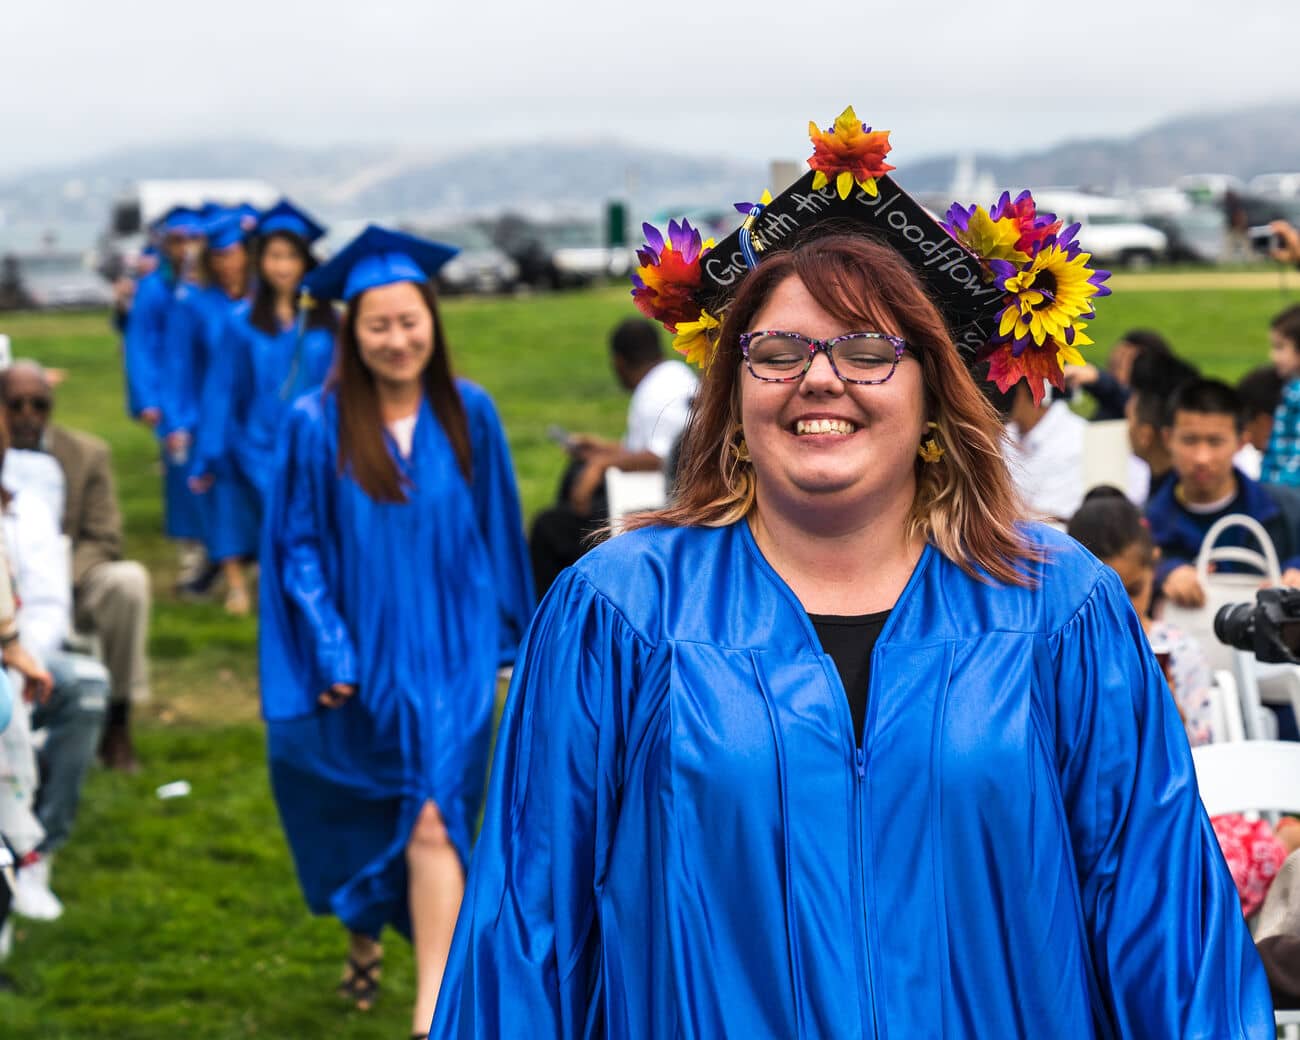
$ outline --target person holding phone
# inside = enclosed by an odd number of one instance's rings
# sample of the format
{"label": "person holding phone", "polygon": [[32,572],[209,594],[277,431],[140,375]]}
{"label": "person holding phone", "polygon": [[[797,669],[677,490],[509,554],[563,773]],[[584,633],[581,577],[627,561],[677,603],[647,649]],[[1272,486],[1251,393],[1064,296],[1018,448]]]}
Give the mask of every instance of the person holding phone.
{"label": "person holding phone", "polygon": [[665,358],[656,325],[643,318],[628,318],[614,329],[610,339],[611,366],[620,385],[631,394],[625,436],[618,442],[587,434],[570,434],[554,426],[548,433],[570,455],[555,506],[536,515],[529,538],[534,580],[539,597],[544,595],[563,569],[579,559],[608,517],[603,482],[610,467],[631,471],[662,470],[680,440],[699,380],[682,361]]}

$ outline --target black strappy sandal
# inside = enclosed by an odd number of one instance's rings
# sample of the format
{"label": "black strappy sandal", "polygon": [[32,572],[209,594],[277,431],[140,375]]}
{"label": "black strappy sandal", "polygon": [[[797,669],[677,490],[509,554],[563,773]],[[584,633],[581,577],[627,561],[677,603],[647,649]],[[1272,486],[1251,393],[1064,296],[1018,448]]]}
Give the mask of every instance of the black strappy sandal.
{"label": "black strappy sandal", "polygon": [[379,953],[370,962],[362,963],[351,956],[347,958],[344,978],[337,984],[336,991],[339,995],[351,1000],[359,1011],[370,1011],[380,988],[380,979],[379,974],[383,965],[383,954]]}

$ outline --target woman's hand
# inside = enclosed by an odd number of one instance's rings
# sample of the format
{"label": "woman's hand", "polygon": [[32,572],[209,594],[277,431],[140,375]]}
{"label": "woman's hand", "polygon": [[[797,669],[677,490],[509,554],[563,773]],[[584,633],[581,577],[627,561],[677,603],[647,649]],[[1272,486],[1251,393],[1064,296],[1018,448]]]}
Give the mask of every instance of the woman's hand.
{"label": "woman's hand", "polygon": [[593,499],[597,491],[602,487],[608,466],[604,456],[592,458],[586,462],[574,481],[569,494],[570,505],[578,516],[585,517],[591,515]]}
{"label": "woman's hand", "polygon": [[335,683],[319,695],[318,702],[321,706],[332,709],[340,707],[348,701],[356,692],[355,684]]}
{"label": "woman's hand", "polygon": [[1099,377],[1099,370],[1095,365],[1089,364],[1082,365],[1068,365],[1064,370],[1064,377],[1068,388],[1072,390],[1078,388],[1091,386],[1096,383]]}
{"label": "woman's hand", "polygon": [[53,687],[53,680],[51,674],[41,666],[19,642],[13,642],[4,647],[2,658],[5,667],[13,669],[23,676],[24,681],[23,698],[28,703],[44,703],[48,701]]}
{"label": "woman's hand", "polygon": [[205,474],[198,476],[191,476],[187,482],[190,492],[196,495],[202,495],[210,491],[215,482],[215,476],[211,474]]}
{"label": "woman's hand", "polygon": [[1165,579],[1163,586],[1163,593],[1172,602],[1179,606],[1193,608],[1204,606],[1206,601],[1205,593],[1200,585],[1196,567],[1185,563],[1171,571]]}

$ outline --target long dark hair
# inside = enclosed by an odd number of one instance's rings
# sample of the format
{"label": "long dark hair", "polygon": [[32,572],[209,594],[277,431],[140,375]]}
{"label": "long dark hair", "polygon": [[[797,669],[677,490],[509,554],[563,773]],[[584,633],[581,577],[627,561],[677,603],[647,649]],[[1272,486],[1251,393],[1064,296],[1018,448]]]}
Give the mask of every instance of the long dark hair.
{"label": "long dark hair", "polygon": [[[327,382],[327,390],[335,394],[338,405],[338,472],[348,473],[371,498],[380,502],[407,502],[405,482],[384,441],[382,420],[374,376],[361,357],[356,331],[357,299],[348,306],[345,320],[339,329],[336,362]],[[424,392],[451,445],[459,467],[467,482],[472,478],[472,453],[467,418],[462,400],[454,382],[447,341],[432,285],[425,283],[415,285],[431,314],[433,330],[433,350],[421,376]]]}
{"label": "long dark hair", "polygon": [[[282,331],[276,315],[276,292],[261,275],[261,262],[266,246],[271,240],[279,238],[291,244],[302,258],[304,265],[304,276],[318,265],[307,244],[299,235],[282,230],[273,232],[258,241],[252,252],[253,259],[252,270],[256,272],[256,286],[249,318],[251,325],[268,335],[275,336]],[[328,303],[318,301],[313,304],[306,316],[306,329],[325,328],[332,332],[337,328],[338,324],[332,309]]]}

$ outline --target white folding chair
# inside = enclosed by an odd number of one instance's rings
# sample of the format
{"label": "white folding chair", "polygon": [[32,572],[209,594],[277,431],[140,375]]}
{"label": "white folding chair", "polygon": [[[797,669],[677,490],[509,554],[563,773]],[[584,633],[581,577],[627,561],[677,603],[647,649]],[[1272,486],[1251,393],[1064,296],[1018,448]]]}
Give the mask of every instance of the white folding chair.
{"label": "white folding chair", "polygon": [[1086,490],[1102,485],[1110,485],[1129,492],[1131,451],[1126,419],[1089,422],[1084,432],[1083,447],[1083,483]]}
{"label": "white folding chair", "polygon": [[1300,811],[1300,743],[1274,740],[1251,740],[1210,744],[1191,748],[1201,800],[1210,816],[1228,813]]}
{"label": "white folding chair", "polygon": [[626,471],[616,468],[606,470],[605,483],[611,529],[616,535],[621,529],[621,520],[629,513],[660,508],[667,503],[667,483],[663,471]]}
{"label": "white folding chair", "polygon": [[[1270,740],[1247,740],[1206,745],[1193,748],[1192,753],[1201,800],[1208,814],[1212,816],[1228,813],[1258,811],[1265,812],[1300,811],[1300,743]],[[1279,1035],[1291,1040],[1300,1036],[1300,1011],[1278,1011],[1275,1015]]]}
{"label": "white folding chair", "polygon": [[1294,703],[1300,710],[1300,670],[1297,666],[1262,664],[1256,660],[1253,653],[1248,651],[1234,650],[1232,654],[1233,673],[1236,680],[1246,740],[1274,740],[1277,735],[1277,721],[1273,713],[1263,707],[1265,703],[1281,704]]}
{"label": "white folding chair", "polygon": [[1210,692],[1212,704],[1212,730],[1215,740],[1223,742],[1246,740],[1241,703],[1237,684],[1232,672],[1225,670],[1218,670],[1214,674]]}

